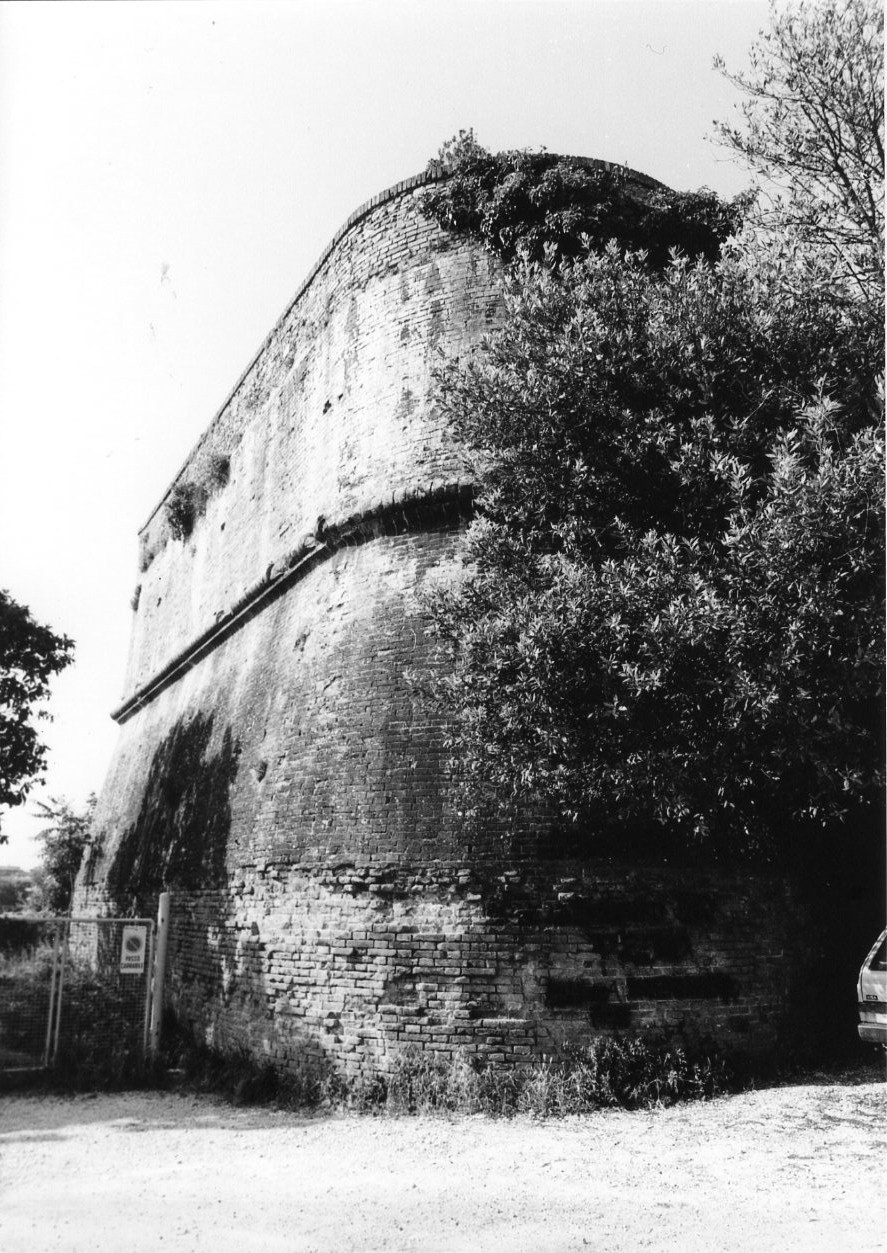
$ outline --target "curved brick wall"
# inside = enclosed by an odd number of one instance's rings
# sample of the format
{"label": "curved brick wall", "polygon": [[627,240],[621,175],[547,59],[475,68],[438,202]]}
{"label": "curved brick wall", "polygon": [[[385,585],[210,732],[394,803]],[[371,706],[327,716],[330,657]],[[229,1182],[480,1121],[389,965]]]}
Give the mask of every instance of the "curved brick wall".
{"label": "curved brick wall", "polygon": [[229,459],[228,483],[210,494],[206,511],[185,543],[171,539],[163,501],[140,534],[143,570],[126,689],[128,697],[277,564],[321,530],[376,508],[381,504],[466,477],[462,459],[429,402],[431,371],[441,352],[458,354],[492,325],[498,303],[491,259],[479,248],[458,243],[417,212],[418,187],[383,201],[344,232],[280,322],[179,475],[178,482],[200,484],[210,475],[214,457]]}
{"label": "curved brick wall", "polygon": [[[290,1067],[374,1068],[410,1041],[441,1051],[462,1047],[512,1062],[596,1031],[651,1026],[763,1048],[797,1026],[797,910],[781,881],[743,874],[589,861],[558,845],[542,817],[525,813],[469,832],[458,817],[447,783],[441,725],[409,677],[428,650],[415,594],[453,555],[471,502],[464,461],[430,402],[431,372],[440,352],[464,352],[496,319],[495,264],[478,247],[442,232],[419,213],[420,177],[374,199],[339,232],[158,505],[141,534],[141,581],[117,748],[95,818],[101,846],[79,885],[79,908],[152,910],[164,886],[174,894],[169,995],[180,1012],[219,1046],[243,1044]],[[168,504],[185,483],[204,492],[192,532],[184,540],[171,533]]]}

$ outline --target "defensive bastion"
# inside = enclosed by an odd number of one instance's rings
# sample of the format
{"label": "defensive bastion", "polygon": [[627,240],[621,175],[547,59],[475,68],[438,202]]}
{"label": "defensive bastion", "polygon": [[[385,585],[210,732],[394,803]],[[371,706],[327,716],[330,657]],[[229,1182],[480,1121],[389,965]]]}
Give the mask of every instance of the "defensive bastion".
{"label": "defensive bastion", "polygon": [[[80,877],[79,909],[150,912],[164,887],[174,894],[168,996],[178,1015],[218,1048],[244,1048],[289,1068],[374,1070],[407,1044],[447,1053],[461,1048],[509,1065],[595,1033],[649,1027],[763,1050],[804,1025],[794,991],[801,983],[796,907],[783,880],[747,872],[590,857],[536,814],[468,829],[459,818],[448,779],[440,719],[409,677],[429,656],[416,592],[454,559],[473,496],[466,464],[432,402],[432,371],[441,354],[465,353],[497,321],[497,263],[477,245],[443,231],[420,211],[425,175],[406,180],[368,202],[338,232],[160,501],[140,534],[140,574],[118,744],[96,814],[97,851]],[[632,175],[640,194],[653,181]]]}

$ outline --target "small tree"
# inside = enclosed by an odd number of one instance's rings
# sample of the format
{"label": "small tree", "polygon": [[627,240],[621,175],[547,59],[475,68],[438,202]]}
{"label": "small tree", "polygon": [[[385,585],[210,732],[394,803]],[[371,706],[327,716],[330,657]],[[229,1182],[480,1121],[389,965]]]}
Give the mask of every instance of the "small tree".
{"label": "small tree", "polygon": [[43,894],[43,907],[53,913],[66,913],[70,907],[77,875],[80,869],[84,853],[89,844],[92,819],[96,803],[96,796],[91,793],[83,810],[78,813],[65,798],[50,798],[48,802],[37,802],[38,811],[48,824],[36,835],[42,846]]}
{"label": "small tree", "polygon": [[436,688],[451,718],[453,759],[473,802],[487,796],[523,803],[542,797],[592,830],[633,825],[723,846],[793,851],[818,833],[834,839],[872,832],[883,797],[883,134],[882,15],[875,0],[775,8],[772,28],[753,49],[751,75],[732,79],[747,93],[744,130],[721,129],[722,138],[772,183],[748,229],[730,240],[744,208],[678,197],[638,197],[619,181],[590,179],[552,158],[484,154],[471,143],[458,144],[450,178],[430,192],[425,205],[444,227],[472,234],[512,264],[502,327],[468,362],[453,362],[439,377],[437,400],[477,459],[479,517],[469,530],[464,572],[430,596],[432,629],[448,659]]}
{"label": "small tree", "polygon": [[637,824],[733,847],[778,846],[857,818],[863,826],[882,789],[883,442],[877,377],[883,365],[881,324],[865,305],[847,307],[814,270],[795,271],[790,261],[733,252],[717,266],[674,259],[662,275],[616,248],[555,272],[527,266],[515,274],[502,329],[470,363],[454,363],[440,378],[438,400],[478,459],[481,516],[469,529],[466,574],[432,598],[433,629],[450,657],[439,692],[453,718],[453,756],[476,796],[485,790],[518,803],[542,796],[593,830],[607,824]]}
{"label": "small tree", "polygon": [[884,147],[883,6],[880,0],[826,0],[820,3],[794,3],[783,7],[771,2],[771,27],[752,45],[749,74],[728,73],[721,57],[714,64],[747,97],[740,106],[744,125],[717,124],[718,138],[764,179],[757,217],[762,225],[827,252],[839,276],[853,289],[877,300],[884,283]]}
{"label": "small tree", "polygon": [[[66,637],[58,635],[34,620],[27,608],[15,602],[7,592],[0,590],[0,809],[21,804],[44,767],[46,749],[39,739],[35,720],[48,717],[46,713],[36,708],[48,695],[50,679],[73,660],[73,642]],[[5,842],[5,837],[0,833],[0,842]]]}

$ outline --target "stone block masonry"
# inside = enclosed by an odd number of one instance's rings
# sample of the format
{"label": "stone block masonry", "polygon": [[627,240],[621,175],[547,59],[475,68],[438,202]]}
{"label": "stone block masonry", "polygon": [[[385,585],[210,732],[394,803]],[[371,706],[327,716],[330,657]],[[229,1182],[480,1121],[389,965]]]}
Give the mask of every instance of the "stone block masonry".
{"label": "stone block masonry", "polygon": [[290,1070],[374,1071],[408,1044],[446,1054],[461,1049],[509,1066],[599,1033],[650,1028],[760,1051],[805,1029],[798,994],[808,950],[802,912],[779,878],[559,854],[548,816],[527,812],[465,826],[448,776],[442,719],[413,677],[432,663],[418,595],[459,563],[460,536],[473,505],[469,465],[433,404],[433,368],[446,355],[468,353],[500,315],[496,263],[485,253],[422,216],[422,176],[373,199],[339,232],[140,532],[140,578],[118,743],[95,816],[99,848],[78,885],[78,909],[151,911],[164,887],[174,893],[169,992],[177,1012],[215,1046],[245,1048]]}

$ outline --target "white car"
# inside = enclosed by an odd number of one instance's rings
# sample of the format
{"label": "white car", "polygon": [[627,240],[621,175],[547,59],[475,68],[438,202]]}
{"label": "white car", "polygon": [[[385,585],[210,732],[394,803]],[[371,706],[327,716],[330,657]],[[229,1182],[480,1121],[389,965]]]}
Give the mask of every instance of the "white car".
{"label": "white car", "polygon": [[860,970],[857,988],[859,1017],[858,1034],[863,1042],[887,1046],[887,930],[885,930],[874,944]]}

